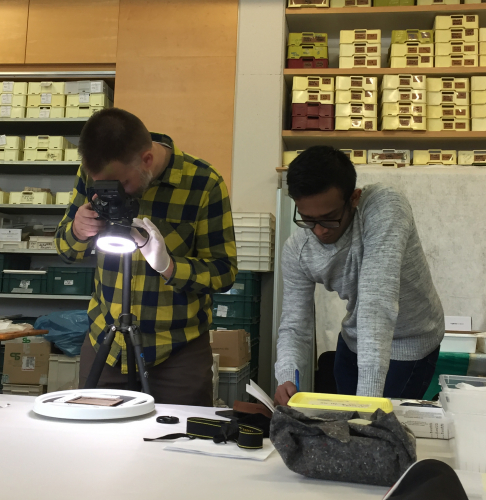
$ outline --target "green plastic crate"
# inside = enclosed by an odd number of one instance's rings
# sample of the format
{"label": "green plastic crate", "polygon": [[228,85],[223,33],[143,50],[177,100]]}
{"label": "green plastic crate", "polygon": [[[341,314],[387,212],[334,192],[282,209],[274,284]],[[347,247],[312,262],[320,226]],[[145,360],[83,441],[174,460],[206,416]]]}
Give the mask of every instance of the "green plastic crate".
{"label": "green plastic crate", "polygon": [[258,369],[259,363],[259,356],[260,344],[259,339],[254,339],[256,340],[251,341],[251,352],[250,369],[252,372],[255,368]]}
{"label": "green plastic crate", "polygon": [[235,295],[247,297],[261,297],[261,274],[251,271],[239,271],[236,277],[235,282],[232,288],[228,291],[220,295]]}
{"label": "green plastic crate", "polygon": [[260,333],[260,316],[248,319],[237,319],[229,317],[219,317],[213,316],[213,322],[210,329],[216,329],[237,330],[242,329],[251,334],[250,335],[251,341],[259,339]]}
{"label": "green plastic crate", "polygon": [[30,267],[31,257],[27,255],[18,255],[12,254],[4,253],[0,255],[0,272],[6,269],[28,270]]}
{"label": "green plastic crate", "polygon": [[94,289],[94,268],[74,267],[50,267],[48,271],[47,286],[48,294],[61,295],[91,295]]}
{"label": "green plastic crate", "polygon": [[[1,345],[0,343],[0,375],[4,372],[3,371],[4,361],[5,345]],[[1,375],[0,377],[0,381],[1,379]]]}
{"label": "green plastic crate", "polygon": [[[47,294],[47,273],[43,274],[25,272],[21,273],[7,273],[3,272],[2,289],[2,293],[19,293],[42,294]],[[16,292],[12,292],[13,288],[17,290]],[[23,290],[23,292],[18,292],[18,290]]]}
{"label": "green plastic crate", "polygon": [[235,295],[215,294],[213,297],[213,317],[249,318],[252,318],[260,315],[260,297],[248,297]]}
{"label": "green plastic crate", "polygon": [[229,372],[219,371],[219,384],[218,397],[222,399],[231,409],[235,400],[245,402],[249,402],[249,396],[246,390],[246,385],[249,384],[250,378],[250,367],[248,363],[245,367],[235,372]]}

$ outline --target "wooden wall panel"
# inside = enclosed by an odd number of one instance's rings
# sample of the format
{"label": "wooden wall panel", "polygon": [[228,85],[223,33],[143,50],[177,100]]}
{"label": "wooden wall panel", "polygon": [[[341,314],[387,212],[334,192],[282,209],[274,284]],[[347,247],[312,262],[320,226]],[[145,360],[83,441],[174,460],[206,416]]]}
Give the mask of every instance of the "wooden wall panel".
{"label": "wooden wall panel", "polygon": [[27,27],[29,0],[0,0],[0,64],[23,64],[25,60],[25,54]]}
{"label": "wooden wall panel", "polygon": [[128,110],[141,118],[150,130],[168,134],[182,150],[210,162],[223,176],[229,189],[231,179],[235,82],[238,0],[121,0],[117,61],[115,105]]}
{"label": "wooden wall panel", "polygon": [[119,0],[30,0],[26,55],[25,63],[115,63],[116,58],[119,10]]}

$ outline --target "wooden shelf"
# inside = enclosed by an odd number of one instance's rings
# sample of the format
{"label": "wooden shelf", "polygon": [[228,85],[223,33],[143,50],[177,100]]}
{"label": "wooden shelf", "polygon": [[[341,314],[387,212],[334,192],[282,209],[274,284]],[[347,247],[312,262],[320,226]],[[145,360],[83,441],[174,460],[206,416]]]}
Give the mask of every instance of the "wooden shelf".
{"label": "wooden shelf", "polygon": [[48,119],[22,118],[0,118],[0,134],[15,135],[51,135],[78,136],[82,129],[88,118],[52,118]]}
{"label": "wooden shelf", "polygon": [[80,162],[68,162],[26,161],[15,161],[9,162],[0,161],[0,174],[8,174],[21,175],[25,174],[32,175],[75,175],[79,168]]}
{"label": "wooden shelf", "polygon": [[32,213],[38,215],[51,215],[64,214],[66,210],[68,205],[44,205],[24,204],[20,205],[8,204],[0,204],[0,213],[9,214],[20,214],[24,215]]}
{"label": "wooden shelf", "polygon": [[56,300],[83,300],[81,301],[91,300],[92,296],[72,295],[61,295],[27,294],[16,294],[0,293],[0,298],[19,299],[33,299]]}
{"label": "wooden shelf", "polygon": [[402,147],[409,149],[427,149],[438,147],[457,150],[462,149],[470,150],[475,149],[484,149],[484,144],[486,137],[486,132],[429,132],[395,131],[364,132],[360,131],[334,131],[330,132],[318,131],[300,131],[284,130],[282,134],[287,150],[303,149],[316,145],[329,145],[341,148],[346,147],[352,149],[366,149],[373,148],[379,149],[389,147]]}
{"label": "wooden shelf", "polygon": [[290,33],[308,31],[328,33],[330,38],[339,35],[339,30],[354,29],[381,29],[389,33],[392,29],[432,29],[435,15],[445,15],[471,13],[479,15],[480,26],[486,26],[486,4],[461,4],[455,5],[406,6],[388,7],[336,8],[323,9],[319,8],[286,8],[286,18]]}

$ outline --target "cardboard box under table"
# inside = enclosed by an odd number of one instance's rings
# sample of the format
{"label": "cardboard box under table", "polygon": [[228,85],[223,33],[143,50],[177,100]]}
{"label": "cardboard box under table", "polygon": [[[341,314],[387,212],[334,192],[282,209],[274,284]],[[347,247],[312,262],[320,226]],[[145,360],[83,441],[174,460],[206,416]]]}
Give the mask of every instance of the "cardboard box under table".
{"label": "cardboard box under table", "polygon": [[250,361],[251,354],[250,335],[249,333],[243,330],[229,330],[225,331],[210,331],[210,340],[213,353],[220,354],[219,363],[219,367],[241,367]]}

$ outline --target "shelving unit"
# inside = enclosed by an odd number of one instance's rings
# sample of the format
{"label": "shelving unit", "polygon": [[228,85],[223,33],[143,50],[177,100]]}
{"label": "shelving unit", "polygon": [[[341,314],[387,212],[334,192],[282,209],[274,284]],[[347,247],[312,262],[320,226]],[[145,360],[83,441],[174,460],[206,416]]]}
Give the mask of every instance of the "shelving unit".
{"label": "shelving unit", "polygon": [[48,162],[38,161],[34,162],[26,161],[18,161],[6,162],[0,161],[0,171],[2,174],[15,175],[24,175],[28,174],[33,175],[75,175],[80,166],[80,162]]}
{"label": "shelving unit", "polygon": [[30,204],[22,205],[0,204],[0,213],[8,214],[23,215],[29,214],[44,215],[52,215],[63,214],[68,206],[66,205],[32,205]]}
{"label": "shelving unit", "polygon": [[14,299],[32,299],[55,300],[80,300],[84,301],[87,300],[91,300],[92,296],[62,295],[55,295],[33,294],[8,294],[0,293],[0,298],[5,299],[3,298]]}

